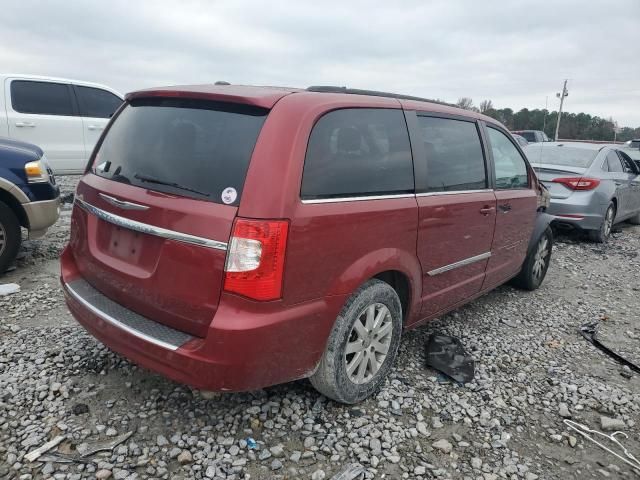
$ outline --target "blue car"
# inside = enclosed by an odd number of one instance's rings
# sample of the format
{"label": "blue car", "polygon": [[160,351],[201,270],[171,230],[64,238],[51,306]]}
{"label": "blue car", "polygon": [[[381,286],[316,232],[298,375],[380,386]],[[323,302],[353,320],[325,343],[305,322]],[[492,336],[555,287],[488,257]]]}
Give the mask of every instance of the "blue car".
{"label": "blue car", "polygon": [[21,226],[28,230],[30,238],[36,238],[43,235],[49,227],[55,223],[59,217],[60,199],[60,192],[51,170],[41,149],[35,145],[0,137],[0,275],[4,272],[14,260],[19,250],[22,237]]}

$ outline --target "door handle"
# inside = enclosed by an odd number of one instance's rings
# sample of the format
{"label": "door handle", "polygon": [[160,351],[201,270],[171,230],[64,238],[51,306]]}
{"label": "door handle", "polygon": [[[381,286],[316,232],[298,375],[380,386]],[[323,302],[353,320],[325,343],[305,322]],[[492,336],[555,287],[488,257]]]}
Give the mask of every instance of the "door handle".
{"label": "door handle", "polygon": [[482,214],[482,215],[487,216],[491,214],[494,210],[494,207],[486,206],[485,206],[478,211]]}
{"label": "door handle", "polygon": [[16,122],[15,125],[17,127],[35,127],[35,124],[31,122]]}
{"label": "door handle", "polygon": [[504,213],[509,213],[507,212],[511,211],[512,207],[510,204],[501,204],[499,205],[498,206],[499,210]]}
{"label": "door handle", "polygon": [[624,184],[621,182],[617,182],[616,180],[615,184],[616,186],[620,186]]}
{"label": "door handle", "polygon": [[105,127],[93,125],[88,125],[88,130],[103,130],[104,128]]}

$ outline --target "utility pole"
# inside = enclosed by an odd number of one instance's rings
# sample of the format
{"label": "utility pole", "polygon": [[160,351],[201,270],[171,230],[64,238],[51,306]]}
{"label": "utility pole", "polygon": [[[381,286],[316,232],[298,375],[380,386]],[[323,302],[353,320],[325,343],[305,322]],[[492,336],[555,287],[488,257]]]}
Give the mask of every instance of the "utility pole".
{"label": "utility pole", "polygon": [[561,118],[564,99],[568,95],[567,86],[567,78],[566,80],[565,78],[562,92],[555,95],[559,98],[560,98],[560,104],[557,121],[556,125],[554,141],[558,141],[558,134],[560,123]]}

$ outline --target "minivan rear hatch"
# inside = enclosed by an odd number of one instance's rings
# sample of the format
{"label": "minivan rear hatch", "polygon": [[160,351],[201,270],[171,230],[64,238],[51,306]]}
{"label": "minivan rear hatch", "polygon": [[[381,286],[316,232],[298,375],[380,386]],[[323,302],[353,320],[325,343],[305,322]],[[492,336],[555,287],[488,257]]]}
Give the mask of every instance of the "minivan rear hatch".
{"label": "minivan rear hatch", "polygon": [[136,313],[186,333],[203,337],[216,311],[223,283],[226,247],[237,211],[252,152],[269,110],[258,106],[191,98],[151,96],[131,98],[111,123],[97,147],[90,168],[78,187],[72,221],[71,251],[83,280],[106,296]]}

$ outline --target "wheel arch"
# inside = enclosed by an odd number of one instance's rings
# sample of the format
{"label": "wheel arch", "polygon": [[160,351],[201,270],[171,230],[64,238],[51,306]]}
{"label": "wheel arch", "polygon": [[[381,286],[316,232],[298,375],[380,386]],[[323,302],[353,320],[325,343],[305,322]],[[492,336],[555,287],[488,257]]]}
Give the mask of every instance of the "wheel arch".
{"label": "wheel arch", "polygon": [[14,195],[10,192],[4,189],[0,185],[0,201],[8,206],[15,214],[21,226],[28,229],[29,227],[29,222],[27,214],[22,205]]}

